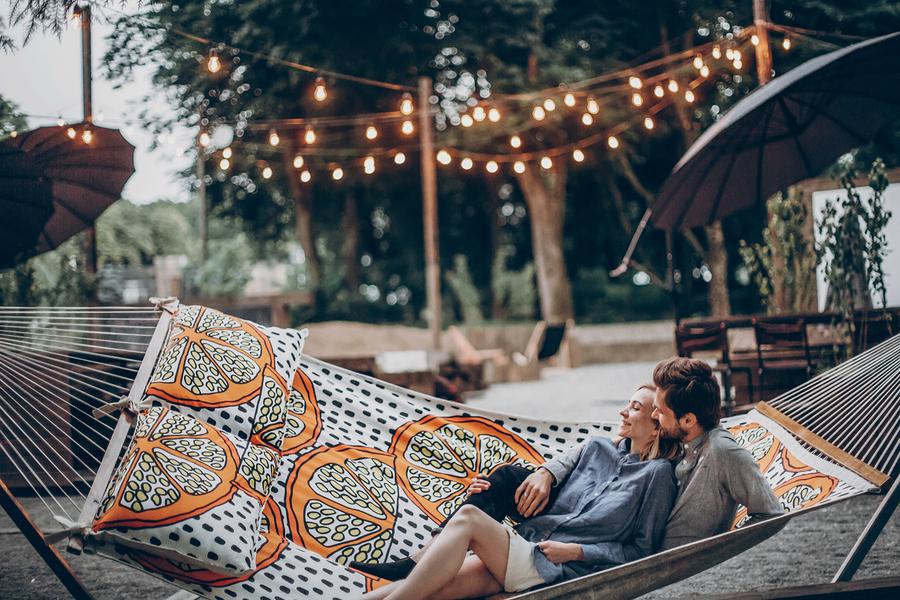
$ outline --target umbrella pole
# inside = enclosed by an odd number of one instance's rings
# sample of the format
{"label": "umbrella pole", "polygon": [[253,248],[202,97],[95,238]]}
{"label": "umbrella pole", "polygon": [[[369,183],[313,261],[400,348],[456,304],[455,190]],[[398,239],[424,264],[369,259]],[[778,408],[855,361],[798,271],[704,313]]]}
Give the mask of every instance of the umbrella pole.
{"label": "umbrella pole", "polygon": [[[80,9],[82,40],[82,88],[84,121],[87,127],[93,123],[92,106],[92,76],[91,53],[91,4],[84,4]],[[86,258],[86,269],[89,274],[97,274],[96,227],[92,222],[85,232],[84,241],[84,247]]]}

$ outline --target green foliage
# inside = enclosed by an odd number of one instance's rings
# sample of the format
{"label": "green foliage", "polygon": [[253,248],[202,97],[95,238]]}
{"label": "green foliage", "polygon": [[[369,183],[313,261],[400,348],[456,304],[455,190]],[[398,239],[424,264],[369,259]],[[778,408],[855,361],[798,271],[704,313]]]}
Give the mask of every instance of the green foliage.
{"label": "green foliage", "polygon": [[202,296],[240,296],[250,279],[251,262],[253,258],[252,251],[245,234],[240,232],[231,239],[209,240],[209,256],[206,261],[195,263],[186,270],[186,274],[192,287]]}
{"label": "green foliage", "polygon": [[444,279],[452,293],[462,315],[463,324],[470,325],[481,324],[484,320],[481,305],[481,298],[478,290],[474,284],[468,266],[468,261],[465,255],[458,254],[454,256],[454,269],[445,272]]}
{"label": "green foliage", "polygon": [[529,320],[534,319],[537,299],[537,292],[535,286],[535,270],[533,262],[528,262],[519,269],[512,269],[507,266],[512,250],[510,246],[503,245],[498,251],[494,258],[491,277],[491,288],[495,303],[501,307],[504,314],[507,318]]}
{"label": "green foliage", "polygon": [[671,299],[668,292],[661,288],[651,285],[636,286],[630,281],[619,279],[610,281],[607,269],[582,269],[576,275],[573,287],[574,292],[573,297],[577,314],[582,315],[585,322],[597,323],[627,321],[664,318],[670,316]]}
{"label": "green foliage", "polygon": [[[767,200],[768,214],[772,216],[769,226],[763,229],[762,235],[763,243],[748,243],[741,239],[740,248],[741,257],[758,288],[760,296],[770,314],[805,311],[814,303],[816,291],[815,271],[817,260],[814,244],[806,232],[809,216],[805,201],[797,188],[790,188],[786,196],[779,192]],[[784,281],[784,298],[780,303],[776,300],[772,280]]]}
{"label": "green foliage", "polygon": [[191,238],[188,223],[174,203],[163,201],[141,206],[136,205],[126,200],[120,200],[103,213],[97,222],[97,243],[98,261],[101,267],[107,264],[129,266],[152,265],[153,256],[191,254],[190,244]]}

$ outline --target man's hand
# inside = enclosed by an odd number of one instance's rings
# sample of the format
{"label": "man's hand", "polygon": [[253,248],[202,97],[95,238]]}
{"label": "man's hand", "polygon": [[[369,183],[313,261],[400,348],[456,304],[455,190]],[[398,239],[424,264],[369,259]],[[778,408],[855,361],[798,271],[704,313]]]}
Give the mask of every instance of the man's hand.
{"label": "man's hand", "polygon": [[566,543],[554,541],[543,541],[536,544],[542,552],[549,560],[555,564],[559,564],[572,561],[583,560],[584,556],[582,546],[576,543]]}
{"label": "man's hand", "polygon": [[549,500],[550,491],[554,481],[554,476],[547,469],[538,469],[527,477],[517,489],[514,496],[518,513],[527,518],[539,513],[545,508]]}
{"label": "man's hand", "polygon": [[467,489],[467,496],[485,491],[490,488],[491,485],[489,479],[485,476],[481,474],[476,474],[471,480],[468,488]]}

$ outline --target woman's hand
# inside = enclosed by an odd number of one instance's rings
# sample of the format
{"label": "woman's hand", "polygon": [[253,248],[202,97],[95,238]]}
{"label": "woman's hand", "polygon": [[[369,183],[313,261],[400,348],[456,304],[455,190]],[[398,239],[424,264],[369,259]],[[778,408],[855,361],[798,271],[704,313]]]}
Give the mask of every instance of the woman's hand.
{"label": "woman's hand", "polygon": [[485,491],[490,488],[491,484],[488,478],[480,474],[476,474],[471,480],[469,487],[467,489],[467,496]]}
{"label": "woman's hand", "polygon": [[582,546],[576,543],[566,543],[554,541],[543,541],[536,544],[546,557],[555,564],[559,564],[572,561],[583,560],[584,556]]}

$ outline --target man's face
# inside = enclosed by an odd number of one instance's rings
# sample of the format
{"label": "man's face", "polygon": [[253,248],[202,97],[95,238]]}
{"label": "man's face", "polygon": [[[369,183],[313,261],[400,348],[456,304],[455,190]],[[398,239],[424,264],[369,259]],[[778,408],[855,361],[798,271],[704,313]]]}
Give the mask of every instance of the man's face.
{"label": "man's face", "polygon": [[682,440],[689,434],[679,422],[675,415],[674,411],[669,407],[665,400],[663,390],[660,388],[656,391],[653,403],[654,408],[652,417],[658,421],[663,436],[672,439]]}

